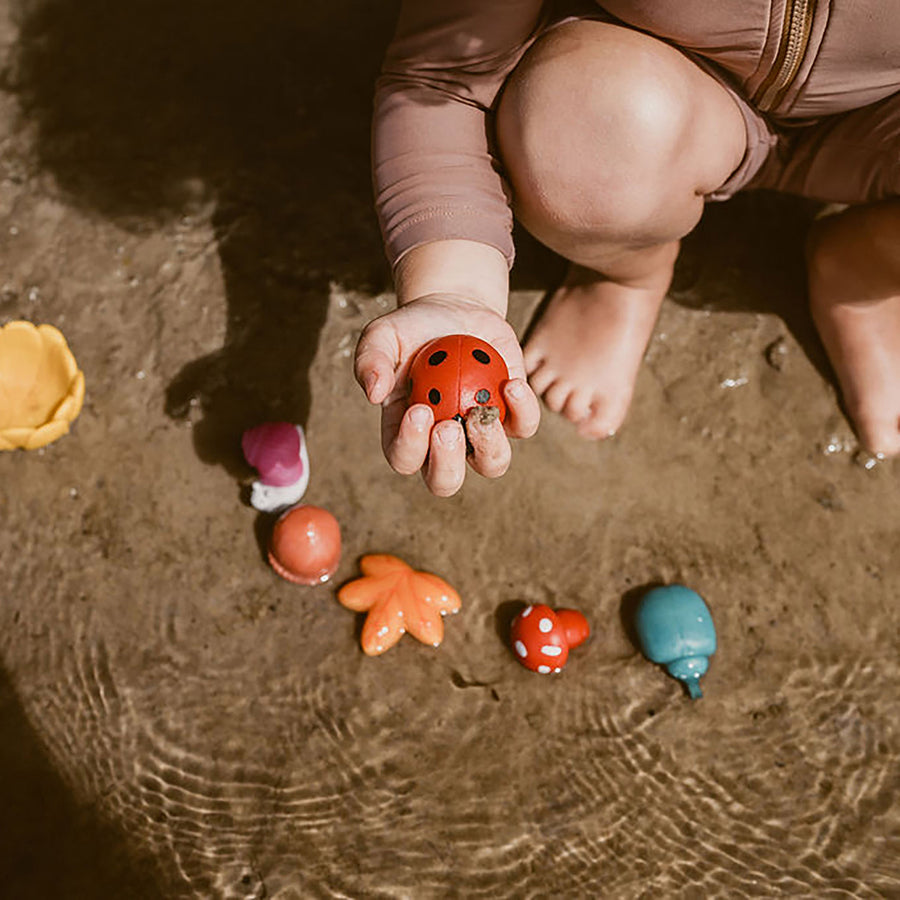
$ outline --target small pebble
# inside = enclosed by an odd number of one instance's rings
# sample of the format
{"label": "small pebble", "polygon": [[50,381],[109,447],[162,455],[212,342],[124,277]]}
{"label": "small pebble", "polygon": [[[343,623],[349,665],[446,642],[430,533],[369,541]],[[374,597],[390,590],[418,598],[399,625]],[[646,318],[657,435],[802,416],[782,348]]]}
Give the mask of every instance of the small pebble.
{"label": "small pebble", "polygon": [[785,338],[781,336],[771,343],[765,348],[764,355],[767,362],[771,367],[777,371],[782,371],[786,361],[788,352],[788,346]]}
{"label": "small pebble", "polygon": [[884,454],[879,453],[873,454],[866,450],[860,449],[854,455],[853,460],[854,464],[866,470],[871,470],[877,467],[880,463],[884,461]]}
{"label": "small pebble", "polygon": [[834,484],[828,483],[816,498],[816,502],[824,509],[831,511],[843,511],[844,505],[838,494]]}
{"label": "small pebble", "polygon": [[844,439],[837,435],[831,435],[822,449],[823,454],[827,456],[843,452],[848,452],[852,447],[852,442]]}
{"label": "small pebble", "polygon": [[360,314],[360,306],[354,301],[340,295],[337,300],[337,307],[342,315],[349,318],[354,317]]}

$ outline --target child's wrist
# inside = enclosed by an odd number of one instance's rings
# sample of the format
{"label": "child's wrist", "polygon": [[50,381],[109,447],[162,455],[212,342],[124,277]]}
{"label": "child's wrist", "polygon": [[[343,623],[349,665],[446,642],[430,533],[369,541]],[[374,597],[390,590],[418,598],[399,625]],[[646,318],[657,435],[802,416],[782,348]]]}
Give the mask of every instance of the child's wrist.
{"label": "child's wrist", "polygon": [[493,246],[465,240],[444,240],[423,245],[412,250],[400,259],[394,270],[399,306],[427,296],[431,297],[458,298],[467,302],[475,302],[505,317],[508,299],[508,267],[505,257]]}
{"label": "child's wrist", "polygon": [[398,307],[403,307],[415,302],[435,302],[447,305],[469,308],[477,307],[494,312],[504,319],[507,311],[507,297],[490,298],[477,296],[449,291],[435,291],[421,296],[398,296]]}

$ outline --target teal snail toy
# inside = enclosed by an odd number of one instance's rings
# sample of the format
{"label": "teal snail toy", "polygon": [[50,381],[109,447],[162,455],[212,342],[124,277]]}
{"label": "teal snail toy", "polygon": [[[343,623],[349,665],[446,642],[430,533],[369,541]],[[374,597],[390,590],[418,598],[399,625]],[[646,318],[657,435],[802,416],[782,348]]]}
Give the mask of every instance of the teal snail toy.
{"label": "teal snail toy", "polygon": [[698,679],[707,672],[710,656],[717,650],[716,634],[711,614],[704,600],[694,591],[682,585],[668,585],[651,589],[642,598],[637,608],[635,624],[643,652],[652,662],[664,665],[670,674],[684,683],[692,699],[702,697]]}

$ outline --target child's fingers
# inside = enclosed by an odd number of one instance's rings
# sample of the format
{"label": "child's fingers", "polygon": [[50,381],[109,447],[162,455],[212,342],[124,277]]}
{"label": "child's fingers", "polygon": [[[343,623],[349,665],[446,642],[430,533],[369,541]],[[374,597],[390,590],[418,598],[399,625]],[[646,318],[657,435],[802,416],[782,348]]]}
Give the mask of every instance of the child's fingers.
{"label": "child's fingers", "polygon": [[499,477],[507,471],[511,461],[511,448],[503,427],[499,420],[499,410],[495,407],[474,407],[466,417],[466,433],[472,452],[467,459],[474,470],[485,477]]}
{"label": "child's fingers", "polygon": [[382,403],[394,387],[394,365],[392,359],[387,355],[376,350],[369,350],[363,356],[357,355],[355,370],[356,379],[363,389],[369,401],[374,404]]}
{"label": "child's fingers", "polygon": [[354,364],[355,377],[363,389],[369,401],[374,404],[381,403],[387,398],[394,386],[394,372],[399,360],[399,350],[393,330],[382,327],[372,327],[365,330],[357,345]]}
{"label": "child's fingers", "polygon": [[433,414],[430,408],[423,404],[417,404],[407,409],[405,401],[401,399],[384,406],[382,414],[382,444],[385,456],[393,469],[401,474],[411,474],[422,468],[429,453],[429,443],[433,418]]}
{"label": "child's fingers", "polygon": [[516,378],[508,381],[504,387],[504,398],[506,399],[508,412],[505,424],[507,434],[515,438],[527,438],[533,436],[538,428],[540,420],[540,405],[538,399],[525,380],[521,378]]}
{"label": "child's fingers", "polygon": [[430,447],[426,464],[423,474],[429,490],[437,496],[447,497],[457,492],[464,482],[466,466],[466,439],[461,424],[455,420],[447,420],[439,423],[432,429]]}

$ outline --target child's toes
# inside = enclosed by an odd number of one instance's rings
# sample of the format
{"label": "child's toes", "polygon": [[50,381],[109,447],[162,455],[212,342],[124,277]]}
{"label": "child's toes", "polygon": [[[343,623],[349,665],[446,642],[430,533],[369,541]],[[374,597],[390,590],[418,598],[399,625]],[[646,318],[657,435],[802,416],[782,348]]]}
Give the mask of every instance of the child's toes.
{"label": "child's toes", "polygon": [[531,375],[537,371],[545,362],[545,357],[542,351],[539,350],[529,343],[523,349],[523,362],[527,373]]}
{"label": "child's toes", "polygon": [[567,383],[559,381],[554,381],[543,393],[543,398],[547,407],[554,412],[561,413],[565,407],[572,392],[570,387]]}
{"label": "child's toes", "polygon": [[590,413],[581,423],[578,430],[583,437],[601,440],[614,436],[624,421],[627,405],[623,407],[619,404],[605,399],[595,399],[591,406]]}
{"label": "child's toes", "polygon": [[552,385],[556,378],[556,372],[545,363],[541,363],[534,369],[529,371],[528,376],[528,380],[535,394],[541,395]]}
{"label": "child's toes", "polygon": [[900,455],[900,412],[889,416],[859,417],[859,435],[861,443],[870,451],[884,457],[891,457]]}
{"label": "child's toes", "polygon": [[570,421],[579,425],[590,416],[592,407],[592,399],[590,394],[577,390],[573,390],[569,396],[562,411],[564,416]]}

